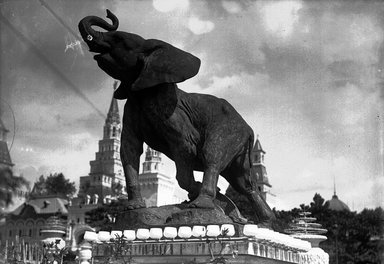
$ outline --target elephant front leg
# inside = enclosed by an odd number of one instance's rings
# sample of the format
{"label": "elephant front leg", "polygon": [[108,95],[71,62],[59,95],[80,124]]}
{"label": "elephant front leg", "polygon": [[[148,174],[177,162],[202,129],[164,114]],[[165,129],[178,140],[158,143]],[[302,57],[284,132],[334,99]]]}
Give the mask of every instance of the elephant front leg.
{"label": "elephant front leg", "polygon": [[191,165],[192,162],[190,162],[180,159],[182,160],[175,160],[176,167],[177,171],[176,176],[177,181],[180,187],[188,192],[188,197],[191,201],[197,198],[200,192],[201,187],[201,183],[200,182],[196,182],[194,178],[193,169]]}
{"label": "elephant front leg", "polygon": [[145,208],[146,206],[144,200],[143,200],[141,195],[140,186],[138,182],[138,170],[135,169],[132,165],[128,164],[129,165],[124,166],[124,171],[126,180],[127,188],[128,199],[125,203],[125,207],[129,210],[141,208]]}
{"label": "elephant front leg", "polygon": [[123,130],[121,142],[121,151],[120,149],[122,163],[126,181],[126,186],[128,197],[128,199],[125,204],[126,209],[130,210],[140,208],[145,208],[146,206],[144,201],[142,198],[140,190],[140,186],[138,181],[139,163],[140,156],[143,151],[142,147],[143,143],[138,140],[134,140],[135,138],[127,133],[124,133],[124,128]]}
{"label": "elephant front leg", "polygon": [[190,203],[190,207],[203,208],[214,208],[215,204],[214,206],[213,200],[215,199],[217,190],[217,183],[219,175],[219,170],[213,167],[210,167],[204,171],[203,180],[199,195],[198,196],[195,200]]}

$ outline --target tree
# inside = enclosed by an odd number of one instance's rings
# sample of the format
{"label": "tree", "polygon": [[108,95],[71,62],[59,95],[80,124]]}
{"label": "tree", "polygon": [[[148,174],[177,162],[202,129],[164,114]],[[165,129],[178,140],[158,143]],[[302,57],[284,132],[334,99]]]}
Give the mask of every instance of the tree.
{"label": "tree", "polygon": [[312,214],[323,227],[329,231],[325,234],[328,239],[319,245],[330,255],[330,264],[336,263],[336,257],[339,263],[380,263],[379,249],[382,238],[383,231],[384,212],[382,208],[370,209],[365,209],[359,213],[347,211],[334,211],[329,209],[320,194],[316,193],[312,201],[309,206],[304,205]]}
{"label": "tree", "polygon": [[76,192],[75,182],[70,182],[70,180],[65,178],[65,176],[61,173],[54,173],[56,174],[51,174],[45,178],[43,175],[39,177],[38,181],[35,182],[32,195],[40,196],[41,195],[56,195],[68,197],[73,196]]}
{"label": "tree", "polygon": [[[339,263],[354,263],[358,264],[369,263],[380,263],[380,250],[383,247],[382,242],[384,230],[384,212],[382,208],[370,209],[365,209],[361,212],[337,211],[330,210],[327,206],[324,199],[320,194],[316,193],[309,205],[303,203],[297,208],[287,211],[283,211],[273,210],[276,216],[276,220],[273,224],[274,231],[283,232],[289,226],[293,219],[299,217],[299,213],[304,211],[310,212],[312,216],[316,218],[316,222],[320,224],[329,231],[325,235],[327,236],[327,240],[321,243],[320,247],[324,249],[330,256],[330,264],[336,263],[336,257]],[[246,198],[241,196],[229,186],[226,195],[232,199],[238,207],[243,216],[252,219],[253,215],[252,207]]]}
{"label": "tree", "polygon": [[56,174],[51,174],[47,177],[46,182],[46,188],[48,193],[51,194],[61,194],[67,196],[73,196],[76,192],[75,182],[70,182],[68,178],[67,180],[62,173],[54,173]]}
{"label": "tree", "polygon": [[20,177],[14,176],[12,171],[11,169],[6,167],[7,168],[0,168],[0,203],[1,207],[6,207],[12,204],[13,198],[16,192],[21,190],[23,187],[27,187],[28,189],[29,183],[26,179],[21,176]]}

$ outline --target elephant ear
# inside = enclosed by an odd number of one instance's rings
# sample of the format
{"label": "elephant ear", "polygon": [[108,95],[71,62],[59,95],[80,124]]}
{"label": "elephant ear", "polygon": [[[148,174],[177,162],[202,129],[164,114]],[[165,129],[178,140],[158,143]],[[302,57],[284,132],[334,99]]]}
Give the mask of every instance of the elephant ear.
{"label": "elephant ear", "polygon": [[132,85],[132,90],[136,91],[151,87],[163,83],[177,83],[182,82],[194,76],[198,73],[200,66],[200,59],[165,42],[154,39],[150,39],[145,41],[140,50],[143,55],[144,64],[140,74],[136,80]]}

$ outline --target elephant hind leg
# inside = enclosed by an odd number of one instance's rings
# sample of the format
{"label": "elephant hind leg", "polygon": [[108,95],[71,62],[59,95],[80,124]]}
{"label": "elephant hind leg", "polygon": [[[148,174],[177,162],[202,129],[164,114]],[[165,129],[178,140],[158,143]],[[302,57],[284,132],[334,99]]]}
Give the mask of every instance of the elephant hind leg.
{"label": "elephant hind leg", "polygon": [[250,202],[252,207],[255,212],[255,220],[259,223],[270,225],[271,220],[276,219],[274,214],[267,203],[261,196],[261,195],[250,179],[250,168],[247,154],[243,154],[238,156],[230,166],[222,172],[222,175],[230,184],[237,192],[247,197]]}
{"label": "elephant hind leg", "polygon": [[275,219],[275,216],[269,206],[257,190],[253,190],[243,177],[237,178],[232,178],[229,182],[234,189],[241,194],[245,195],[251,204],[252,207],[255,212],[255,217],[257,222],[265,225],[269,225],[271,221]]}

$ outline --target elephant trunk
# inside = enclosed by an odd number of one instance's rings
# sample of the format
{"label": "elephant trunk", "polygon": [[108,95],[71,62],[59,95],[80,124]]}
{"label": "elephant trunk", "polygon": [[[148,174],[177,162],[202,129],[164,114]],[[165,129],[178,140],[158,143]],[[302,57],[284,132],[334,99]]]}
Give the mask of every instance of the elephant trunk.
{"label": "elephant trunk", "polygon": [[88,44],[94,39],[100,39],[102,32],[97,31],[92,28],[92,26],[97,26],[108,31],[113,31],[117,30],[119,23],[119,22],[116,16],[111,12],[107,9],[107,18],[111,18],[112,24],[110,24],[103,19],[99,17],[95,16],[88,16],[82,19],[79,23],[78,27],[82,37],[87,43]]}

